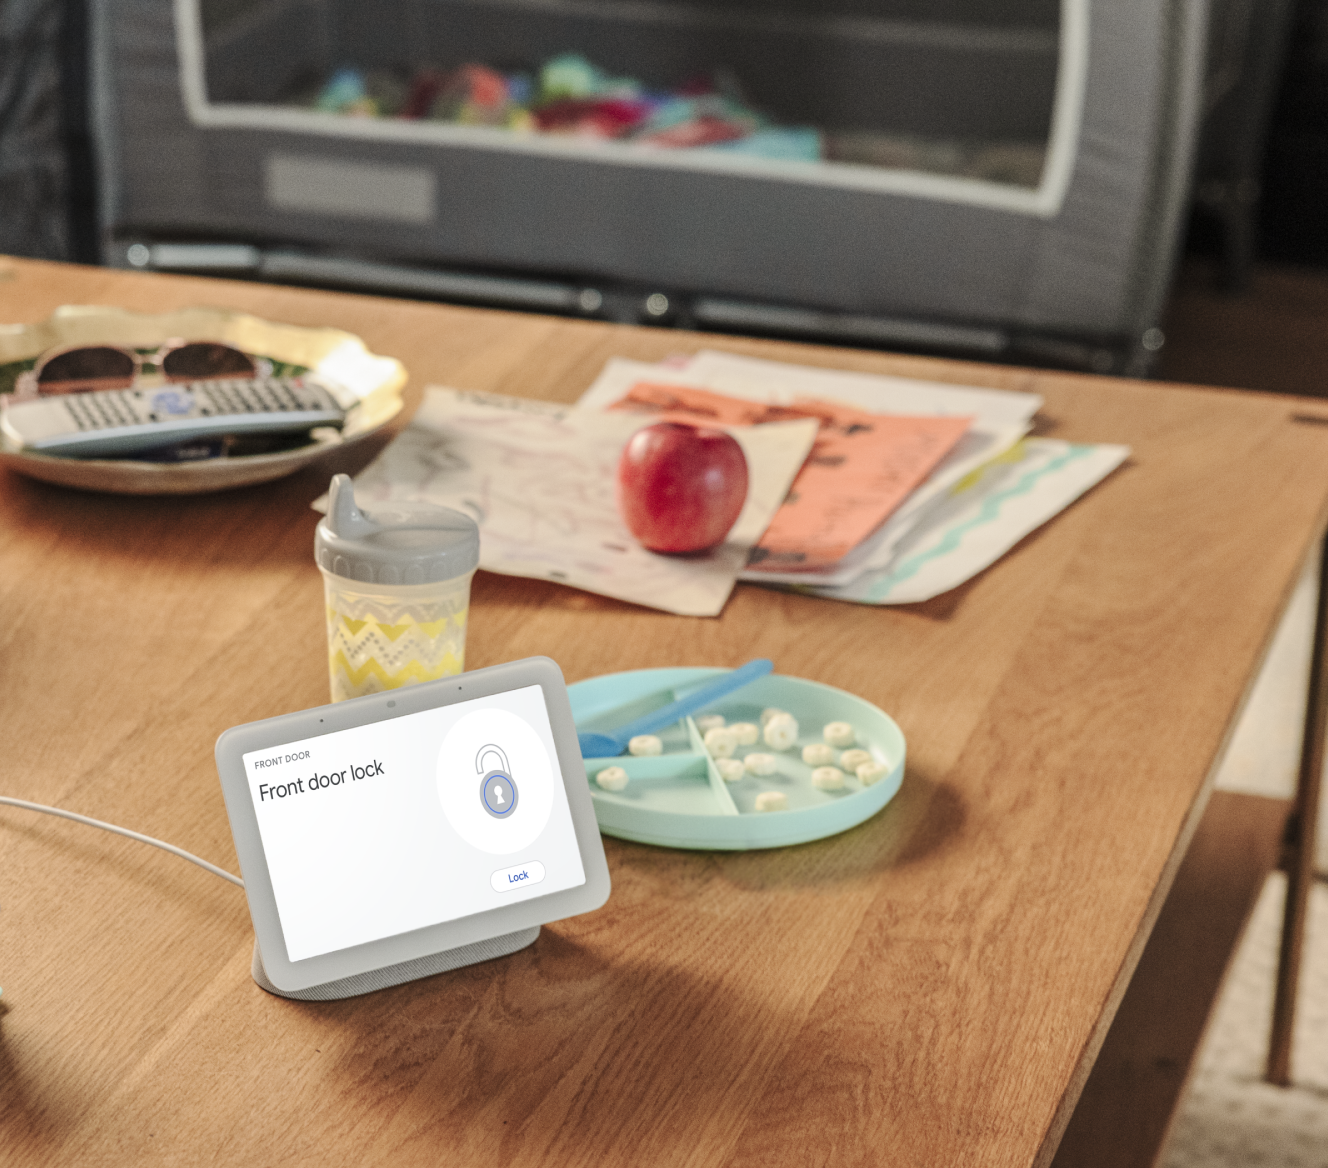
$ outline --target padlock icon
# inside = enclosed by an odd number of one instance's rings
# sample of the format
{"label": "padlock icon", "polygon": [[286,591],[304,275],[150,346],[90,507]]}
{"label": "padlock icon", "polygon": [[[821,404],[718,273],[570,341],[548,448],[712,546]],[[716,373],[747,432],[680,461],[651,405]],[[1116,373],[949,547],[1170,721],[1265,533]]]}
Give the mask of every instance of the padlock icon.
{"label": "padlock icon", "polygon": [[[500,819],[507,819],[516,808],[519,796],[517,787],[511,776],[511,769],[505,752],[496,744],[488,744],[480,748],[476,758],[477,773],[482,775],[480,797],[485,810],[490,816]],[[485,759],[494,755],[499,765],[486,770]]]}

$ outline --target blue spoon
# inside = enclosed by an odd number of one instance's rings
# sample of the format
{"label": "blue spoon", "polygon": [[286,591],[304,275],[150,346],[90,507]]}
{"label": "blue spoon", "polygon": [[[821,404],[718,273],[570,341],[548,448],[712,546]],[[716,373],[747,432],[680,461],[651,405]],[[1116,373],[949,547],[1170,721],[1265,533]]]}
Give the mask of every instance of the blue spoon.
{"label": "blue spoon", "polygon": [[756,659],[733,671],[718,678],[685,697],[649,713],[609,733],[579,732],[578,737],[583,758],[605,758],[618,756],[625,750],[632,737],[659,729],[678,721],[685,716],[771,672],[774,664],[768,659]]}

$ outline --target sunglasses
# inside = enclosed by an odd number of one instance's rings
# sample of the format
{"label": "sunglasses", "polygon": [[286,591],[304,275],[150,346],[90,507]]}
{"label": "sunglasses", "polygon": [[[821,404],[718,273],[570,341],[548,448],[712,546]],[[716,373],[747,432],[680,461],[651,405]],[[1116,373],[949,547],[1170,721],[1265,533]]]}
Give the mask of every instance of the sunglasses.
{"label": "sunglasses", "polygon": [[203,380],[238,377],[251,378],[257,376],[257,364],[253,358],[234,347],[222,343],[169,341],[156,350],[145,354],[130,349],[107,345],[80,346],[55,350],[44,354],[33,369],[20,376],[16,396],[42,395],[46,396],[130,388],[147,367],[161,374],[168,383],[184,383]]}

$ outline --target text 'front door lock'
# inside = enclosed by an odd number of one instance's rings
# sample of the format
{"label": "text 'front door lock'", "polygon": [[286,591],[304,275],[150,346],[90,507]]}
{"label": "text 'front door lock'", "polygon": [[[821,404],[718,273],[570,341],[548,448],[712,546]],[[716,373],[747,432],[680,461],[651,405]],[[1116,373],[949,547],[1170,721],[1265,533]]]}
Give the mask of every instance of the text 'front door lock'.
{"label": "text 'front door lock'", "polygon": [[[510,766],[504,751],[496,745],[489,744],[480,748],[476,758],[476,772],[483,775],[480,790],[481,801],[487,813],[494,818],[507,819],[516,808],[519,796],[516,784],[512,780]],[[497,757],[499,766],[485,770],[485,758],[492,755]]]}

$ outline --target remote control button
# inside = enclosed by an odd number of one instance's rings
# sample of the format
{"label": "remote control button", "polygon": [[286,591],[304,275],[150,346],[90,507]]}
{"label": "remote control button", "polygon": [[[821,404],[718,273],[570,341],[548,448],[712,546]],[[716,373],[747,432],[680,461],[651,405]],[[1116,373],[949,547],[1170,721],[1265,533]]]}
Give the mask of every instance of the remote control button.
{"label": "remote control button", "polygon": [[175,416],[185,415],[193,411],[195,404],[193,396],[187,391],[172,389],[161,391],[153,395],[152,402],[153,407],[157,412]]}

